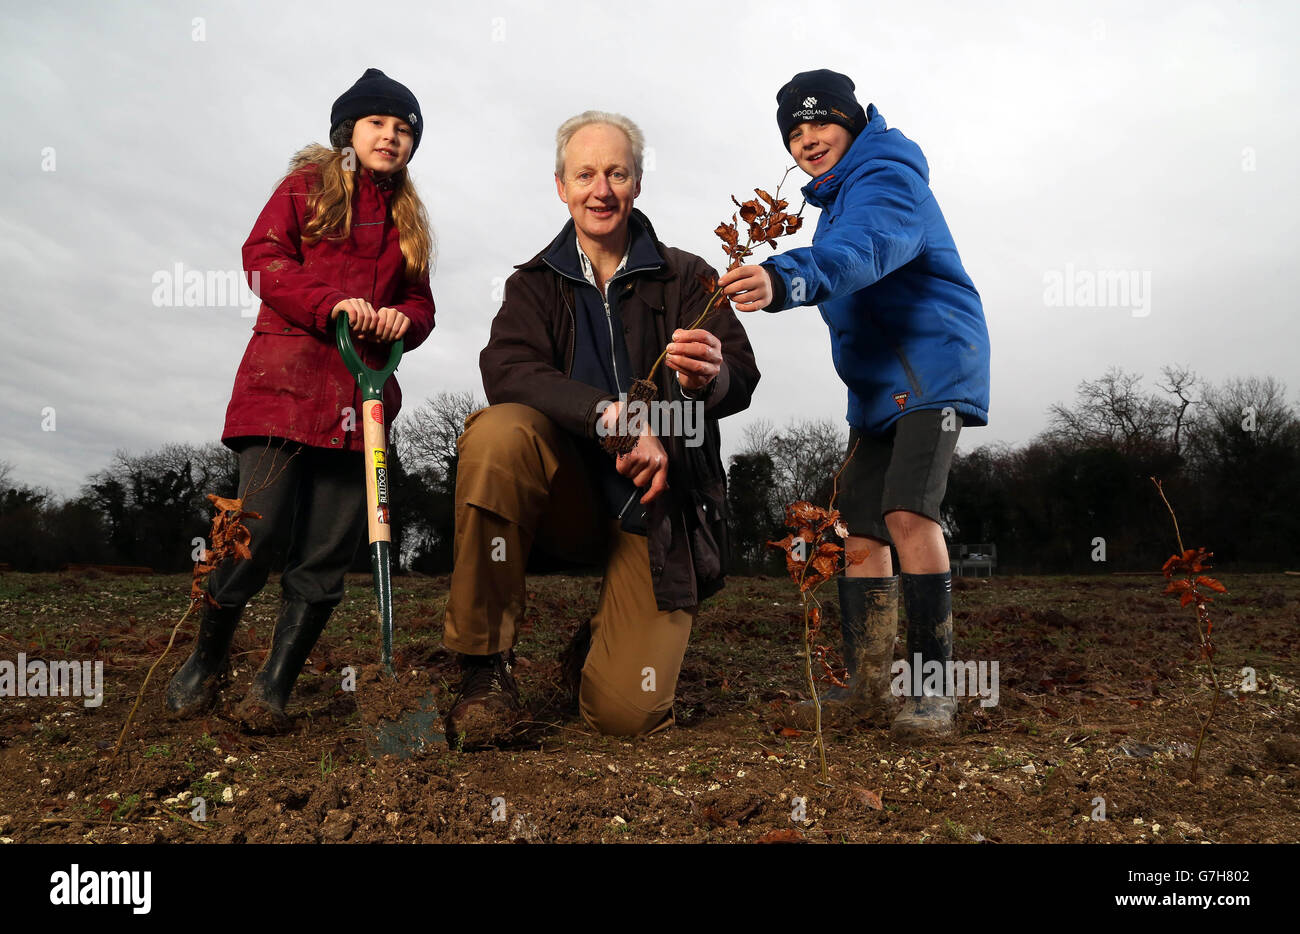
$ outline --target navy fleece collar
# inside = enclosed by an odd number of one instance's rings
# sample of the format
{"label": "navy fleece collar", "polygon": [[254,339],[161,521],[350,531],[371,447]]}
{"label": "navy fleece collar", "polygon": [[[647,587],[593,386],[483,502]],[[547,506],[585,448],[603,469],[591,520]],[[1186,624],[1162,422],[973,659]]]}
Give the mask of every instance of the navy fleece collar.
{"label": "navy fleece collar", "polygon": [[[558,273],[581,284],[586,284],[587,280],[583,274],[578,257],[575,221],[571,218],[542,256],[542,260]],[[635,210],[629,219],[628,261],[623,274],[661,268],[665,263],[657,248],[653,239]]]}

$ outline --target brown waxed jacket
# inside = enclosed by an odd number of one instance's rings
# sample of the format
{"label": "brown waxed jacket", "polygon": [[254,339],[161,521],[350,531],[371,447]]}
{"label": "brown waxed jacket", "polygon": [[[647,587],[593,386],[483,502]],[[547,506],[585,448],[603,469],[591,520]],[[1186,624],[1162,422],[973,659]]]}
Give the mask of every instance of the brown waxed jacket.
{"label": "brown waxed jacket", "polygon": [[[721,340],[724,359],[719,375],[704,396],[704,444],[691,447],[679,434],[661,438],[668,456],[668,489],[647,506],[648,547],[657,603],[662,611],[693,607],[723,586],[727,549],[725,472],[721,461],[718,419],[747,409],[760,375],[746,333],[729,304],[724,302],[702,325]],[[548,247],[518,267],[505,284],[504,301],[493,322],[489,342],[480,355],[480,367],[488,403],[524,403],[542,412],[568,433],[597,445],[595,426],[602,401],[616,399],[616,395],[572,379],[577,309],[572,284],[545,261],[546,254],[565,238],[573,239],[572,221]],[[665,264],[658,269],[644,271],[610,284],[618,293],[626,344],[635,375],[644,378],[676,329],[690,327],[709,297],[700,277],[717,275],[701,257],[660,244],[648,220],[637,210],[632,214],[647,230]],[[662,365],[655,375],[659,401],[684,403],[675,372]]]}

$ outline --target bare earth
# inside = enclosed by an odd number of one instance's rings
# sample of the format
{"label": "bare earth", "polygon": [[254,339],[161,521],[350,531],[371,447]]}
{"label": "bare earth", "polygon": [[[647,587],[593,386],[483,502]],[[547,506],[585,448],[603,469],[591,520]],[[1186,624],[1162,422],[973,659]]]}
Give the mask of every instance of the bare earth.
{"label": "bare earth", "polygon": [[[1197,783],[1188,781],[1199,720],[1213,696],[1197,649],[1193,613],[1161,593],[1161,577],[1011,577],[955,582],[957,657],[999,661],[1000,704],[984,709],[974,697],[961,703],[959,739],[943,745],[903,747],[881,729],[828,734],[829,784],[820,784],[812,735],[781,731],[781,707],[803,697],[799,606],[788,580],[736,578],[700,615],[679,685],[678,728],[642,741],[597,737],[563,705],[556,658],[581,618],[594,609],[600,581],[589,577],[535,577],[517,672],[531,721],[516,744],[497,750],[458,753],[441,744],[410,760],[372,758],[364,743],[373,725],[432,690],[447,698],[457,667],[440,645],[446,578],[401,578],[395,587],[398,683],[378,678],[373,604],[367,577],[349,578],[349,596],[320,641],[290,705],[297,729],[287,736],[249,735],[228,716],[267,649],[279,598],[272,586],[251,605],[235,642],[235,677],[219,708],[207,719],[177,722],[161,715],[166,682],[188,653],[194,625],[189,621],[151,681],[120,756],[108,756],[141,685],[186,604],[187,577],[110,577],[91,572],[75,575],[0,574],[0,659],[103,660],[106,686],[103,706],[87,709],[80,698],[0,698],[0,838],[7,842],[553,842],[752,842],[765,838],[833,842],[1300,842],[1300,707],[1291,641],[1300,622],[1300,576],[1223,574],[1229,592],[1211,607],[1220,677],[1231,688],[1207,736]],[[1240,691],[1243,665],[1255,669],[1257,691]],[[357,690],[342,690],[342,672],[358,669]],[[190,819],[195,796],[205,799],[206,821]]]}

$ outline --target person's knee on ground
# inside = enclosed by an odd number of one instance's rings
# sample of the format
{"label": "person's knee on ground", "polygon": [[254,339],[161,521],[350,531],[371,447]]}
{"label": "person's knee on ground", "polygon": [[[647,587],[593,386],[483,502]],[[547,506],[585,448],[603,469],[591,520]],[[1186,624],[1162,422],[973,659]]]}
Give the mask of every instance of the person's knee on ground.
{"label": "person's knee on ground", "polygon": [[579,706],[583,719],[601,735],[632,737],[648,735],[670,726],[674,721],[672,706],[673,695],[668,696],[666,704],[657,692],[646,692],[644,698],[638,698],[635,702],[599,683],[591,677],[583,677],[579,695]]}

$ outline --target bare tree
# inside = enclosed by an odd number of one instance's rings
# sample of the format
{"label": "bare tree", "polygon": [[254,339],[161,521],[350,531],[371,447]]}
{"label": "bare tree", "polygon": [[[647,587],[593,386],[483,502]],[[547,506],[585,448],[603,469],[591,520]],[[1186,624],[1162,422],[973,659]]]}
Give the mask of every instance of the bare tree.
{"label": "bare tree", "polygon": [[822,504],[829,498],[829,491],[833,476],[843,462],[846,445],[846,431],[828,420],[805,419],[787,424],[784,428],[766,436],[764,452],[771,457],[773,464],[773,491],[779,511],[788,503],[804,500]]}
{"label": "bare tree", "polygon": [[1198,404],[1199,400],[1193,399],[1190,394],[1200,384],[1200,380],[1193,371],[1186,367],[1167,365],[1161,371],[1165,382],[1157,384],[1161,389],[1177,398],[1178,402],[1172,404],[1173,418],[1172,443],[1175,454],[1181,454],[1183,445],[1182,440],[1183,431],[1190,419],[1188,411],[1191,406]]}
{"label": "bare tree", "polygon": [[1157,396],[1143,392],[1141,386],[1142,374],[1130,373],[1118,367],[1111,367],[1100,379],[1079,383],[1076,402],[1073,408],[1057,403],[1049,408],[1050,424],[1048,434],[1058,439],[1082,445],[1111,444],[1127,449],[1168,442],[1174,422],[1174,406]]}
{"label": "bare tree", "polygon": [[464,429],[465,418],[487,404],[470,391],[449,392],[445,391],[426,399],[424,403],[406,415],[399,436],[400,452],[409,470],[435,469],[439,476],[446,477],[454,468],[458,455],[457,440]]}
{"label": "bare tree", "polygon": [[1295,412],[1287,402],[1285,384],[1273,377],[1232,378],[1219,387],[1205,387],[1201,425],[1210,437],[1206,440],[1221,447],[1233,438],[1250,439],[1257,444],[1268,444],[1286,440],[1300,429]]}
{"label": "bare tree", "polygon": [[771,439],[775,432],[775,427],[769,419],[759,419],[750,423],[744,430],[742,447],[739,453],[747,456],[764,454],[768,452]]}

